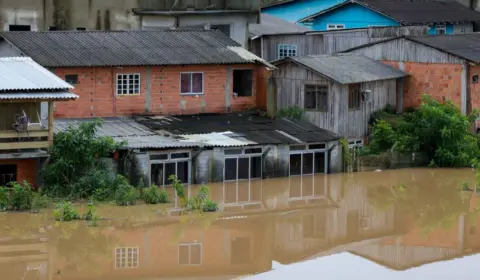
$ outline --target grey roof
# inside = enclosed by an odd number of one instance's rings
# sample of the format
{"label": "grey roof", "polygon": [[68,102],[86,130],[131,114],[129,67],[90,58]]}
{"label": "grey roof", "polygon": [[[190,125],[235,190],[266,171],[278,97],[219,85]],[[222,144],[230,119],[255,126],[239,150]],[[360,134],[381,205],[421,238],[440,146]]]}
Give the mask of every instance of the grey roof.
{"label": "grey roof", "polygon": [[294,2],[297,0],[269,0],[271,1],[267,4],[262,5],[262,8],[267,8],[269,7],[281,5]]}
{"label": "grey roof", "polygon": [[281,18],[266,14],[261,14],[261,24],[249,24],[249,37],[253,39],[259,37],[267,35],[296,34],[304,34],[309,31],[312,31],[308,28],[282,19]]}
{"label": "grey roof", "polygon": [[200,65],[223,64],[243,64],[258,63],[270,66],[267,62],[244,49],[237,43],[220,31],[212,30],[180,30],[160,29],[149,31],[65,31],[43,32],[3,32],[1,36],[44,67],[134,66],[159,65],[187,65],[196,64]]}
{"label": "grey roof", "polygon": [[14,100],[12,99],[21,100],[57,100],[68,100],[75,99],[79,98],[79,96],[73,93],[67,92],[25,92],[5,93],[1,93],[0,91],[0,100]]}
{"label": "grey roof", "polygon": [[292,57],[285,58],[272,63],[275,65],[279,65],[288,61],[292,61],[310,69],[330,79],[342,84],[346,84],[366,82],[399,78],[407,76],[408,74],[392,67],[364,56],[358,56],[347,54],[339,54],[337,55],[327,55]]}
{"label": "grey roof", "polygon": [[65,90],[72,89],[73,87],[48,70],[44,68],[35,62],[29,57],[0,57],[0,92],[5,91],[35,91],[58,90]]}
{"label": "grey roof", "polygon": [[323,10],[299,20],[299,22],[303,22],[341,8],[347,5],[358,4],[390,18],[404,25],[438,23],[480,22],[480,13],[468,8],[454,0],[348,0],[325,10]]}
{"label": "grey roof", "polygon": [[[119,142],[126,141],[126,148],[135,149],[177,148],[198,147],[204,144],[187,141],[181,141],[175,138],[162,136],[154,132],[130,118],[104,118],[104,123],[98,130],[96,133],[97,136],[108,136]],[[56,133],[67,130],[66,129],[71,125],[75,127],[84,122],[92,121],[94,119],[90,119],[59,119],[55,120],[54,128]]]}

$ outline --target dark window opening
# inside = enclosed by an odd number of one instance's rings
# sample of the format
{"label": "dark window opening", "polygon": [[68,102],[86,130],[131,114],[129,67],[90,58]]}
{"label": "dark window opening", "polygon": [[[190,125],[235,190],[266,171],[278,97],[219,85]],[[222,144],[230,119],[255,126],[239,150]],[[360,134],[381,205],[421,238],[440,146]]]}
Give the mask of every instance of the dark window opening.
{"label": "dark window opening", "polygon": [[49,29],[49,31],[56,31],[59,29],[55,26],[50,26]]}
{"label": "dark window opening", "polygon": [[178,162],[177,165],[177,172],[176,174],[178,178],[181,182],[188,182],[188,174],[189,176],[188,162]]}
{"label": "dark window opening", "polygon": [[157,186],[163,186],[164,184],[164,164],[152,164],[151,167],[151,183]]}
{"label": "dark window opening", "polygon": [[0,165],[0,186],[7,186],[9,183],[17,181],[17,165]]}
{"label": "dark window opening", "polygon": [[241,180],[248,180],[249,178],[249,162],[250,158],[239,158],[238,161],[238,179]]}
{"label": "dark window opening", "polygon": [[225,180],[229,181],[232,180],[236,180],[237,178],[237,158],[228,158],[230,159],[225,159]]}
{"label": "dark window opening", "polygon": [[[189,183],[189,174],[190,170],[188,161],[182,161],[178,162],[155,163],[151,165],[151,183],[157,186],[171,185],[172,181],[168,178],[172,175],[176,175],[179,180],[184,183]],[[162,156],[160,155],[154,155],[157,156]]]}
{"label": "dark window opening", "polygon": [[251,254],[250,250],[251,246],[250,242],[250,238],[246,237],[238,237],[231,241],[231,263],[234,265],[250,264],[250,255]]}
{"label": "dark window opening", "polygon": [[309,149],[314,150],[321,149],[325,149],[326,147],[326,145],[324,144],[315,144],[313,145],[309,145]]}
{"label": "dark window opening", "polygon": [[227,155],[236,155],[243,154],[243,150],[241,149],[231,149],[227,150],[224,150],[224,154]]}
{"label": "dark window opening", "polygon": [[472,83],[478,83],[479,81],[479,75],[473,75],[472,78]]}
{"label": "dark window opening", "polygon": [[360,109],[361,99],[361,88],[360,84],[350,84],[348,87],[349,91],[348,102],[348,108],[351,109]]}
{"label": "dark window opening", "polygon": [[77,27],[76,30],[81,31],[86,31],[86,28],[84,27]]}
{"label": "dark window opening", "polygon": [[261,178],[262,176],[262,162],[261,157],[252,157],[251,160],[250,173],[251,171],[250,178]]}
{"label": "dark window opening", "polygon": [[233,73],[233,92],[237,94],[237,96],[253,96],[253,71],[251,70],[234,70]]}
{"label": "dark window opening", "polygon": [[254,156],[250,157],[241,157],[225,158],[225,176],[224,180],[226,181],[241,180],[245,180],[257,178],[262,178],[262,160],[260,156]]}
{"label": "dark window opening", "polygon": [[325,153],[315,153],[314,173],[325,173]]}
{"label": "dark window opening", "polygon": [[66,75],[65,77],[65,81],[71,85],[75,85],[78,84],[78,75],[74,74],[70,74],[72,75]]}
{"label": "dark window opening", "polygon": [[326,85],[305,85],[305,96],[304,103],[305,109],[310,110],[315,110],[328,111],[328,86]]}
{"label": "dark window opening", "polygon": [[199,94],[203,94],[203,73],[181,73],[180,89],[180,93],[183,94],[191,94],[195,95]]}
{"label": "dark window opening", "polygon": [[290,156],[290,175],[300,175],[302,174],[301,165],[301,161],[302,155],[300,154],[293,154],[291,155]]}
{"label": "dark window opening", "polygon": [[312,174],[313,172],[313,158],[314,158],[312,153],[306,153],[308,154],[303,154],[303,172],[301,172],[305,175]]}
{"label": "dark window opening", "polygon": [[166,163],[165,166],[165,184],[169,185],[172,184],[172,180],[169,179],[171,175],[177,175],[176,172],[176,163]]}
{"label": "dark window opening", "polygon": [[172,153],[171,155],[171,159],[176,159],[189,158],[190,156],[191,155],[187,152],[185,153]]}
{"label": "dark window opening", "polygon": [[302,145],[296,145],[294,146],[290,146],[290,151],[293,151],[306,150],[306,146]]}
{"label": "dark window opening", "polygon": [[245,149],[245,154],[261,154],[262,152],[262,148],[253,148],[249,149]]}
{"label": "dark window opening", "polygon": [[9,31],[31,31],[31,26],[29,25],[9,25]]}
{"label": "dark window opening", "polygon": [[168,154],[157,154],[155,155],[150,155],[150,160],[168,160]]}
{"label": "dark window opening", "polygon": [[225,34],[230,37],[230,25],[212,25],[211,24],[210,29],[215,30],[217,30]]}

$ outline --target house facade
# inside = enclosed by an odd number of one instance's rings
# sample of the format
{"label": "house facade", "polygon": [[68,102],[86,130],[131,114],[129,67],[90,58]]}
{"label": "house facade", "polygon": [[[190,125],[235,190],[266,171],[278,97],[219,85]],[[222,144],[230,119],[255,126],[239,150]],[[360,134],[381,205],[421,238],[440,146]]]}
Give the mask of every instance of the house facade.
{"label": "house facade", "polygon": [[311,122],[320,127],[334,132],[355,142],[362,141],[364,137],[368,135],[368,124],[372,113],[385,108],[389,105],[395,108],[399,103],[398,96],[402,89],[403,79],[407,74],[404,72],[362,56],[344,55],[323,55],[317,56],[289,57],[273,62],[279,69],[272,74],[272,79],[276,89],[276,98],[275,103],[279,109],[295,106],[303,108],[306,112],[306,116]]}
{"label": "house facade", "polygon": [[266,14],[278,17],[290,22],[296,23],[303,18],[310,16],[320,11],[325,10],[332,7],[344,2],[344,0],[288,0],[284,1],[273,1],[271,4],[263,5],[261,10],[262,14]]}
{"label": "house facade", "polygon": [[53,102],[64,102],[68,100],[75,100],[78,96],[67,91],[73,87],[62,80],[27,57],[9,57],[0,59],[0,186],[5,186],[12,182],[27,182],[34,185],[38,183],[38,173],[43,162],[48,156],[46,151],[53,143],[53,124],[54,120],[53,107]]}
{"label": "house facade", "polygon": [[[31,55],[33,59],[75,87],[75,93],[81,97],[78,103],[69,102],[57,104],[54,112],[57,117],[64,118],[130,116],[134,114],[185,114],[235,112],[255,107],[257,97],[264,93],[258,92],[260,75],[269,64],[244,49],[238,44],[219,31],[211,30],[176,30],[149,31],[57,31],[54,36],[47,32],[7,32],[2,34],[3,39],[0,43],[0,55],[11,56]],[[68,41],[73,39],[79,42],[90,42],[72,47]],[[131,48],[130,42],[138,43],[140,48]],[[52,52],[53,49],[62,49],[62,52]]]}
{"label": "house facade", "polygon": [[478,65],[480,61],[476,51],[477,46],[476,41],[480,36],[475,33],[471,34],[444,36],[397,37],[357,47],[344,51],[357,55],[364,55],[393,66],[408,73],[410,77],[406,79],[403,92],[402,108],[419,106],[421,94],[427,94],[439,100],[452,100],[461,110],[465,114],[480,106],[478,99],[480,92],[478,84],[478,76],[480,69]]}
{"label": "house facade", "polygon": [[185,1],[181,0],[144,1],[140,0],[139,8],[134,10],[135,15],[139,17],[141,29],[146,30],[169,28],[188,28],[211,29],[219,30],[229,36],[243,47],[247,46],[248,40],[248,24],[260,23],[260,1],[254,0],[246,0],[242,1],[230,0]]}

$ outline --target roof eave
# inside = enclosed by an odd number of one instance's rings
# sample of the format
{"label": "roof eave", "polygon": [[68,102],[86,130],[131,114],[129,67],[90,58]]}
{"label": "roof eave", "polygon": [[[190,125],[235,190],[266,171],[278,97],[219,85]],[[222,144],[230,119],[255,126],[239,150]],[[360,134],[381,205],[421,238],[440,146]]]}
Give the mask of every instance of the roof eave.
{"label": "roof eave", "polygon": [[151,15],[153,16],[158,15],[170,16],[187,15],[200,15],[223,14],[239,14],[243,13],[250,14],[255,14],[260,12],[257,10],[247,10],[249,9],[241,10],[193,10],[189,11],[187,10],[177,11],[173,10],[163,11],[156,10],[136,9],[132,9],[133,13],[136,15],[146,16]]}

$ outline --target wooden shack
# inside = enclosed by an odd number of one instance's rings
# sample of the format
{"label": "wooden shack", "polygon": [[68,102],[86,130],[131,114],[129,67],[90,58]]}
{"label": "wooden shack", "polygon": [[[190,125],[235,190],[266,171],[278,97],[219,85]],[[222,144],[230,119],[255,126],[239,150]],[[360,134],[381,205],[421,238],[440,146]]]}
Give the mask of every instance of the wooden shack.
{"label": "wooden shack", "polygon": [[398,93],[402,90],[403,79],[407,74],[390,66],[366,57],[342,54],[344,55],[329,55],[293,57],[288,57],[272,63],[279,69],[273,73],[271,82],[274,93],[268,97],[276,99],[268,101],[277,105],[274,111],[293,106],[297,106],[305,109],[307,118],[314,124],[322,128],[336,133],[349,139],[357,141],[363,139],[368,134],[368,123],[372,113],[385,108],[389,105],[396,106]]}

